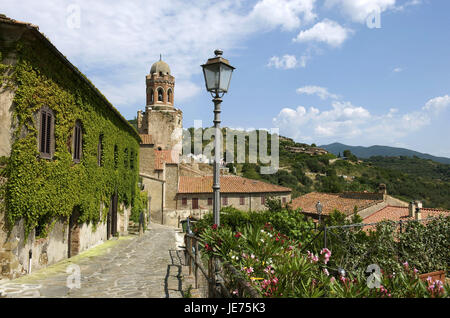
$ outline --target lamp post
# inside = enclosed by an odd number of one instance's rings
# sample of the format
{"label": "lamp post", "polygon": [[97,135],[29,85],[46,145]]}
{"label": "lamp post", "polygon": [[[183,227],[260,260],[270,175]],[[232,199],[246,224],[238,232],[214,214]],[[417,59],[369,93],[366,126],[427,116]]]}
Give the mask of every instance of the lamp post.
{"label": "lamp post", "polygon": [[213,200],[213,212],[214,224],[220,225],[220,173],[221,149],[221,138],[222,136],[220,128],[220,108],[222,100],[221,98],[228,91],[232,73],[235,68],[229,64],[229,60],[222,58],[223,51],[218,49],[214,51],[215,57],[208,59],[206,63],[202,65],[206,88],[213,98],[214,108],[214,116],[215,140],[215,149],[213,191],[214,195]]}
{"label": "lamp post", "polygon": [[319,225],[320,227],[321,219],[322,209],[322,205],[319,200],[316,205],[316,210],[319,216]]}

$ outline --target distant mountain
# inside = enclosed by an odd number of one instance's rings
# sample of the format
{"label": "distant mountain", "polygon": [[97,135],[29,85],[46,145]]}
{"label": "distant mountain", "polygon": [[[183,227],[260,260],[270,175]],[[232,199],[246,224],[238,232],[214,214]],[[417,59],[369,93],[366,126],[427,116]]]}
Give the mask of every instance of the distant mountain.
{"label": "distant mountain", "polygon": [[368,147],[358,146],[351,146],[339,143],[331,143],[333,144],[319,146],[336,155],[340,153],[343,154],[344,150],[349,150],[355,155],[360,158],[368,158],[372,156],[380,156],[389,157],[404,156],[411,157],[416,156],[423,159],[430,159],[437,162],[446,164],[450,164],[450,158],[442,157],[438,157],[403,148],[399,148],[386,146],[382,146],[376,145]]}

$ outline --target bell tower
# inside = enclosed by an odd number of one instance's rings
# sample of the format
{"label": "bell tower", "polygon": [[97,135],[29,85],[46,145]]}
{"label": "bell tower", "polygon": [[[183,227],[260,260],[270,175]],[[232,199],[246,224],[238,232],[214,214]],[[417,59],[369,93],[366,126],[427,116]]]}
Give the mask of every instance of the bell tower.
{"label": "bell tower", "polygon": [[178,147],[181,151],[182,111],[174,107],[174,93],[175,79],[171,74],[170,66],[160,58],[160,60],[154,63],[151,67],[150,72],[146,77],[146,103],[145,112],[138,111],[137,118],[138,134],[152,136],[147,140],[152,140],[155,150],[171,150]]}
{"label": "bell tower", "polygon": [[160,56],[160,60],[153,64],[151,68],[150,73],[146,77],[146,83],[147,107],[152,107],[152,109],[169,109],[168,107],[173,108],[174,104],[174,91],[175,79],[172,75],[168,64],[161,60]]}

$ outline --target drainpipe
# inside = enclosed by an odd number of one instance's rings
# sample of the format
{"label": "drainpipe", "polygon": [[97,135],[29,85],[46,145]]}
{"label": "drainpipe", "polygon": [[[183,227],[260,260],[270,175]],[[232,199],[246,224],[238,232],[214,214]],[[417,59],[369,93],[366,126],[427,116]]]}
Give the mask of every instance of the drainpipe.
{"label": "drainpipe", "polygon": [[28,274],[31,274],[32,264],[32,251],[30,248],[29,252],[29,256],[28,269]]}

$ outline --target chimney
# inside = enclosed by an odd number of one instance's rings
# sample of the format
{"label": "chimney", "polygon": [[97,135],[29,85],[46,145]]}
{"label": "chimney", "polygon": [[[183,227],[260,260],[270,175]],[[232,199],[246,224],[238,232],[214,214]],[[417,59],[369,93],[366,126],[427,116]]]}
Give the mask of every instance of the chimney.
{"label": "chimney", "polygon": [[419,221],[422,219],[422,202],[420,201],[415,201],[415,218],[418,222]]}
{"label": "chimney", "polygon": [[409,217],[415,217],[415,206],[413,201],[409,202],[408,208],[409,212]]}

